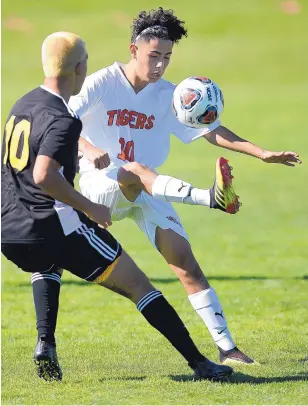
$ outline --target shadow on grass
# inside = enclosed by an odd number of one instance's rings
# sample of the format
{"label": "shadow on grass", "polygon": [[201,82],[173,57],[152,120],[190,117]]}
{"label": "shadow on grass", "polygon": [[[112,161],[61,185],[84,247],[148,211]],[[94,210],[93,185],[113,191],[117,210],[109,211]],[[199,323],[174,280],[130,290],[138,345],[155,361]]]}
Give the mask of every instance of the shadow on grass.
{"label": "shadow on grass", "polygon": [[130,376],[126,376],[128,377],[105,377],[101,378],[98,380],[99,382],[112,381],[142,381],[146,379],[148,377],[144,376],[136,377]]}
{"label": "shadow on grass", "polygon": [[[233,374],[229,381],[223,383],[226,384],[250,384],[257,385],[269,383],[278,383],[292,381],[297,381],[308,382],[308,375],[304,372],[297,375],[284,376],[280,377],[255,377],[245,374],[237,372]],[[174,381],[181,382],[185,382],[194,381],[194,377],[190,375],[168,375]]]}
{"label": "shadow on grass", "polygon": [[[219,275],[215,276],[210,276],[206,278],[210,281],[240,281],[263,280],[308,280],[308,275],[292,277],[272,277],[274,278],[263,276],[253,276],[255,275],[247,276],[244,275],[240,276],[228,276]],[[168,278],[158,278],[152,277],[154,278],[149,278],[152,283],[156,283],[169,284],[179,282],[178,278],[174,277]],[[63,285],[72,285],[76,286],[95,285],[90,283],[83,280],[67,280],[63,279],[62,282]],[[9,283],[3,284],[10,286],[27,287],[32,286],[29,279],[29,283],[25,282],[19,283]]]}
{"label": "shadow on grass", "polygon": [[[239,276],[231,276],[217,275],[215,276],[207,276],[208,281],[209,280],[224,281],[241,281],[262,280],[290,280],[288,279],[295,280],[308,280],[308,275],[292,277],[276,277],[256,276],[252,275],[246,276],[245,275]],[[170,278],[150,278],[150,281],[154,283],[162,283],[166,284],[178,282],[178,278],[174,277]]]}
{"label": "shadow on grass", "polygon": [[[82,280],[61,280],[61,284],[64,285],[83,286],[93,286],[96,284]],[[29,283],[25,282],[19,283],[7,283],[3,285],[10,286],[27,287],[31,286],[31,282],[29,279]]]}

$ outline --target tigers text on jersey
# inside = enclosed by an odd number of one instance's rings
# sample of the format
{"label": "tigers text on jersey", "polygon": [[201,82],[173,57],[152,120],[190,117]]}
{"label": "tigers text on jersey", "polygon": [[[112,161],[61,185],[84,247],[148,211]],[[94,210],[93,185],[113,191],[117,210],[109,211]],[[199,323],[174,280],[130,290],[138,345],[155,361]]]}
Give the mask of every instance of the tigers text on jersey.
{"label": "tigers text on jersey", "polygon": [[[170,134],[172,133],[184,143],[188,143],[215,129],[221,124],[217,121],[207,128],[197,129],[186,127],[177,120],[172,110],[172,98],[175,85],[162,79],[154,83],[150,83],[146,87],[136,94],[133,88],[124,74],[120,63],[116,62],[114,64],[87,77],[80,94],[70,99],[69,105],[82,120],[84,129],[80,135],[92,144],[108,153],[111,161],[117,166],[122,166],[124,162],[135,161],[144,164],[153,169],[163,164],[168,155],[170,146]],[[80,173],[94,169],[93,165],[84,157],[80,162]]]}
{"label": "tigers text on jersey", "polygon": [[34,183],[33,170],[38,155],[48,156],[58,162],[61,166],[60,172],[72,186],[76,171],[78,142],[82,126],[80,119],[72,112],[62,97],[41,86],[22,97],[13,107],[6,123],[3,140],[1,170],[1,215],[2,223],[1,231],[2,243],[34,243],[52,240],[71,233],[77,229],[81,224],[78,213],[68,206],[55,200]]}

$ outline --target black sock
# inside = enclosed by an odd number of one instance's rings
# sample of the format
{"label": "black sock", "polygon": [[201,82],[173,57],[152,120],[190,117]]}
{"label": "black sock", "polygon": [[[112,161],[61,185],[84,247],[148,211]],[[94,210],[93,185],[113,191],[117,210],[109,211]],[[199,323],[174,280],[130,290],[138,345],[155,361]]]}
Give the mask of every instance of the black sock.
{"label": "black sock", "polygon": [[59,303],[59,298],[61,282],[61,275],[56,271],[52,272],[44,273],[33,273],[31,279],[36,315],[36,323],[38,334],[38,338],[55,345],[55,333]]}
{"label": "black sock", "polygon": [[199,352],[182,321],[172,306],[167,301],[159,291],[155,290],[144,296],[137,304],[137,308],[151,325],[167,338],[170,343],[174,346],[187,361],[190,367],[194,368],[197,362],[202,361],[206,358]]}

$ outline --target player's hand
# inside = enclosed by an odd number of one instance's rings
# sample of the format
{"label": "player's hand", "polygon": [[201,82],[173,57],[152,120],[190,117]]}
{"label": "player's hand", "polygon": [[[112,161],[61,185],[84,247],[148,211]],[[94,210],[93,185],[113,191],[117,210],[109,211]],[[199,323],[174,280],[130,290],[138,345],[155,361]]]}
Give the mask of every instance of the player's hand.
{"label": "player's hand", "polygon": [[110,164],[110,159],[108,153],[107,153],[103,150],[96,147],[90,144],[89,144],[85,150],[84,149],[84,154],[88,160],[94,164],[95,168],[102,169],[107,168]]}
{"label": "player's hand", "polygon": [[110,210],[107,206],[99,204],[93,203],[92,202],[86,213],[90,218],[100,226],[104,228],[107,228],[112,225],[111,218]]}
{"label": "player's hand", "polygon": [[284,151],[280,152],[268,151],[264,151],[262,158],[261,158],[264,162],[269,163],[277,163],[285,165],[294,167],[296,163],[301,164],[302,162],[299,158],[298,154],[294,152],[286,152]]}

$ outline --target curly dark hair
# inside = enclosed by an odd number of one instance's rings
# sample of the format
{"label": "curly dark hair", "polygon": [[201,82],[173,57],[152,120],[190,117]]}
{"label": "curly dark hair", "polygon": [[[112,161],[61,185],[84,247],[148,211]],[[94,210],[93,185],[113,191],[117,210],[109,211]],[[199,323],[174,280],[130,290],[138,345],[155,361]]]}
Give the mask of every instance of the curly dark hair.
{"label": "curly dark hair", "polygon": [[169,40],[177,44],[183,36],[187,37],[187,31],[184,27],[184,21],[178,19],[174,14],[173,10],[165,10],[160,6],[157,10],[153,9],[149,11],[141,11],[138,16],[138,17],[133,20],[131,42],[134,43],[139,35],[143,40],[149,41],[154,38]]}

